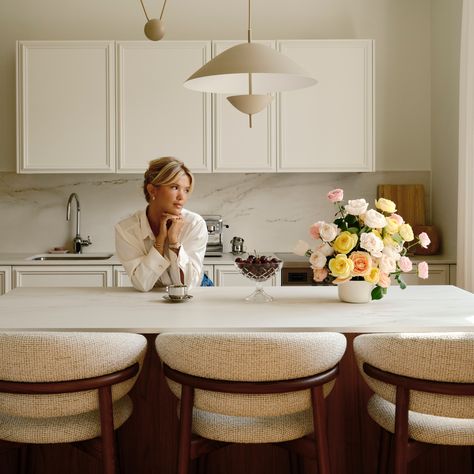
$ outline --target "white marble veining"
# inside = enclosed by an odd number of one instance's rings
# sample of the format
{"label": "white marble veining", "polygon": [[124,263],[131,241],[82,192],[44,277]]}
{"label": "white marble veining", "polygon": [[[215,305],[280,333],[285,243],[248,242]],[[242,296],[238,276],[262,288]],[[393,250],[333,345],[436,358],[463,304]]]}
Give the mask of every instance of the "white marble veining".
{"label": "white marble veining", "polygon": [[[374,173],[293,173],[243,174],[196,174],[196,185],[187,207],[201,214],[221,214],[230,228],[224,231],[224,250],[229,251],[231,238],[235,235],[243,237],[248,250],[291,251],[296,240],[308,238],[308,226],[317,220],[333,218],[333,207],[326,199],[327,192],[336,187],[344,188],[347,198],[365,197],[372,204],[376,196],[377,184],[423,183],[425,187],[429,209],[430,172],[378,172]],[[79,195],[81,206],[81,235],[86,238],[90,234],[93,245],[86,250],[94,253],[114,251],[114,234],[113,227],[116,222],[146,205],[141,187],[143,177],[135,175],[18,175],[10,173],[0,173],[0,253],[17,253],[21,252],[42,253],[55,246],[70,246],[74,231],[74,218],[66,222],[66,205],[69,194],[75,192]]]}
{"label": "white marble veining", "polygon": [[129,288],[17,288],[0,298],[0,330],[70,330],[127,331],[143,333],[154,333],[178,330],[310,331],[369,332],[403,332],[474,331],[474,294],[452,286],[413,286],[406,289],[390,288],[389,293],[381,300],[363,304],[348,304],[339,302],[336,287],[269,287],[266,291],[276,299],[270,303],[248,303],[243,300],[252,290],[247,287],[225,287],[197,288],[192,290],[193,300],[184,303],[172,304],[163,300],[164,292],[156,290],[146,293],[141,293]]}

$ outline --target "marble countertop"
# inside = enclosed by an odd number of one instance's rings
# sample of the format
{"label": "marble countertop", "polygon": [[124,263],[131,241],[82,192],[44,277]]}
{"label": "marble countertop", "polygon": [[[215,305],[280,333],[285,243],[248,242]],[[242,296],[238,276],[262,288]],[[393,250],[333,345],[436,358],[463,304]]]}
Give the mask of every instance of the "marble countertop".
{"label": "marble countertop", "polygon": [[336,287],[271,287],[264,289],[276,299],[270,303],[248,303],[243,300],[253,289],[248,287],[217,287],[192,289],[193,298],[189,302],[174,304],[163,299],[165,293],[157,290],[143,294],[130,288],[17,288],[0,298],[0,330],[121,331],[144,333],[158,333],[168,331],[226,330],[261,331],[336,331],[348,333],[357,332],[405,332],[474,331],[474,294],[452,286],[411,286],[404,290],[397,287],[390,288],[388,294],[381,300],[363,304],[340,303]]}

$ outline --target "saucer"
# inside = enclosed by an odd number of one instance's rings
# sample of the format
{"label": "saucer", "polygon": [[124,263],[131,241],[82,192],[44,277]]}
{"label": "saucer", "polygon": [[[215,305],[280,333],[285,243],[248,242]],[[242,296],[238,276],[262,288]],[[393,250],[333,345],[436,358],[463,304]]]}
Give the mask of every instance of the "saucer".
{"label": "saucer", "polygon": [[188,301],[193,298],[193,296],[188,294],[182,299],[173,299],[168,296],[170,295],[165,295],[162,297],[166,302],[173,303],[183,303]]}

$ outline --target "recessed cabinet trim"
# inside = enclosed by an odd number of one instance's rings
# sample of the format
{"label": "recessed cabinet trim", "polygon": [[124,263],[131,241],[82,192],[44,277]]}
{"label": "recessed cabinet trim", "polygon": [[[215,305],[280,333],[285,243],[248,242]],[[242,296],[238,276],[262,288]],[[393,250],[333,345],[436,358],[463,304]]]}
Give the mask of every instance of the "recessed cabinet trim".
{"label": "recessed cabinet trim", "polygon": [[115,43],[111,41],[17,41],[17,173],[106,173],[115,171],[115,88],[114,55]]}
{"label": "recessed cabinet trim", "polygon": [[0,266],[0,295],[2,295],[11,290],[11,267],[9,266]]}

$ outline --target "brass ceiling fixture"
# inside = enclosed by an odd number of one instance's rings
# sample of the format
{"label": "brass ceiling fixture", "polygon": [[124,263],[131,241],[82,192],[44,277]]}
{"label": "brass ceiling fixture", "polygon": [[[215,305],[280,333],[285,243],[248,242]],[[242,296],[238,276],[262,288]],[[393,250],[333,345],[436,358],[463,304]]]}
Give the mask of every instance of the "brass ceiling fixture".
{"label": "brass ceiling fixture", "polygon": [[147,38],[153,41],[158,41],[162,39],[164,35],[165,31],[162,19],[167,1],[168,0],[164,0],[163,6],[161,12],[159,19],[155,18],[150,19],[147,13],[144,5],[143,0],[139,0],[143,9],[147,22],[144,27],[144,31]]}
{"label": "brass ceiling fixture", "polygon": [[314,85],[318,82],[292,60],[274,49],[260,44],[252,43],[251,32],[251,0],[248,0],[248,29],[247,42],[231,47],[204,65],[185,81],[184,86],[190,89],[202,92],[237,94],[226,98],[235,108],[249,116],[249,127],[252,127],[252,115],[261,111],[269,105],[273,98],[270,93],[302,88]]}

